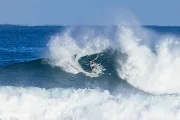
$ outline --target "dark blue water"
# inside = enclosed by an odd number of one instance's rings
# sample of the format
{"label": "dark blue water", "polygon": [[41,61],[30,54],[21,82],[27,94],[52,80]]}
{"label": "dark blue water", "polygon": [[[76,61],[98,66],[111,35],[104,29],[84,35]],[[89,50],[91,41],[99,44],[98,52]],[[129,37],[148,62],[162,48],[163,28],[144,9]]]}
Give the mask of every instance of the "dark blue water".
{"label": "dark blue water", "polygon": [[62,27],[45,27],[47,26],[41,27],[33,27],[21,26],[1,25],[0,28],[0,53],[1,51],[0,58],[0,64],[3,65],[10,64],[16,62],[31,61],[29,60],[37,59],[43,57],[44,57],[44,50],[46,50],[46,46],[47,42],[50,38],[53,35],[60,32],[64,28]]}

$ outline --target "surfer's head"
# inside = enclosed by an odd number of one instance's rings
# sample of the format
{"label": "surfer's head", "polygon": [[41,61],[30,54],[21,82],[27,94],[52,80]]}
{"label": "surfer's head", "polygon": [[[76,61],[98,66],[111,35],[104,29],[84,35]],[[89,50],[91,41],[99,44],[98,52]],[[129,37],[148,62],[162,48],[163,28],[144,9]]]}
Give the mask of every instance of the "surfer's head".
{"label": "surfer's head", "polygon": [[91,65],[93,62],[92,60],[89,61]]}

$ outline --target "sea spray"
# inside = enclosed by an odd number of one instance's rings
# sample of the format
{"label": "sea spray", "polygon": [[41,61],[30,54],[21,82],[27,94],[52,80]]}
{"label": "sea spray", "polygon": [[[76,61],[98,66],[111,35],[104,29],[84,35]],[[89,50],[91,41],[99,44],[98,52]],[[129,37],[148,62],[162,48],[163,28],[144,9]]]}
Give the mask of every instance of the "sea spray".
{"label": "sea spray", "polygon": [[180,89],[179,75],[180,73],[180,48],[178,47],[180,44],[179,39],[175,37],[170,36],[162,37],[156,45],[155,50],[155,52],[145,44],[140,44],[140,40],[144,40],[135,35],[136,30],[135,32],[129,27],[120,27],[119,37],[121,49],[122,53],[123,52],[127,55],[127,59],[123,62],[119,59],[116,63],[120,65],[117,69],[119,76],[123,79],[124,79],[133,86],[144,91],[151,93],[179,93]]}

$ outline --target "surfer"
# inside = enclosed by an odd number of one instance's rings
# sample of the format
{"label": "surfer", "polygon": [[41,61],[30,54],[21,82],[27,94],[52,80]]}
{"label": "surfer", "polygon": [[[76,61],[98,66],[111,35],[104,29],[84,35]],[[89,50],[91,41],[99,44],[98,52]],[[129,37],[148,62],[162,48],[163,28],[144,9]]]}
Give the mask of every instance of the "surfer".
{"label": "surfer", "polygon": [[93,62],[98,59],[99,56],[97,54],[97,57],[92,60],[90,60],[90,67],[92,72],[95,72],[94,66],[95,68],[96,64],[96,63]]}

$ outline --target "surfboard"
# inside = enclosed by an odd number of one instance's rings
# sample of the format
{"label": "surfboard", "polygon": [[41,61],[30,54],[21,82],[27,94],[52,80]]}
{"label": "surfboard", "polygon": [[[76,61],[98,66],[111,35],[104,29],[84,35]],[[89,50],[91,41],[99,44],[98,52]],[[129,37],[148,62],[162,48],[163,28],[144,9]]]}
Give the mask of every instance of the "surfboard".
{"label": "surfboard", "polygon": [[98,77],[99,75],[99,74],[92,72],[83,72],[86,76],[94,78],[92,77]]}
{"label": "surfboard", "polygon": [[100,64],[96,64],[96,66],[94,68],[94,72],[89,72],[83,71],[84,74],[89,77],[99,77],[99,75],[103,74],[103,71],[105,71],[104,67]]}

